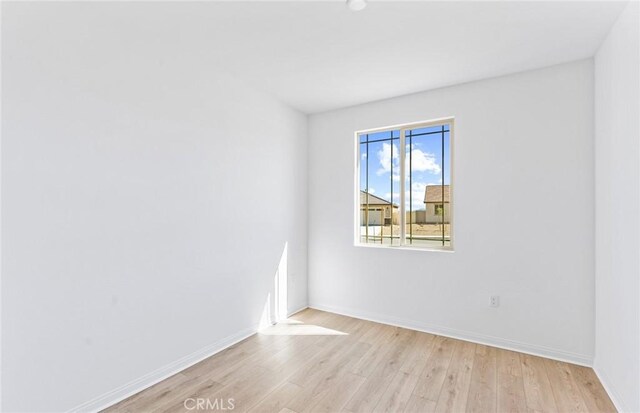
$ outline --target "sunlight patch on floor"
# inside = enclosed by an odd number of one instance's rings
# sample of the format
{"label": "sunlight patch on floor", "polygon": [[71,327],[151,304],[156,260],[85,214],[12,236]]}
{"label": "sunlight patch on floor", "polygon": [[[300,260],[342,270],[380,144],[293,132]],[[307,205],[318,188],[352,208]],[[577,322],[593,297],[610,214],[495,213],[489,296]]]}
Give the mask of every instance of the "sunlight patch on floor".
{"label": "sunlight patch on floor", "polygon": [[270,326],[259,331],[259,334],[264,335],[294,335],[303,336],[326,335],[333,335],[337,336],[348,335],[347,333],[316,325],[310,324],[305,324],[298,321],[288,319],[290,320],[284,320],[276,325]]}

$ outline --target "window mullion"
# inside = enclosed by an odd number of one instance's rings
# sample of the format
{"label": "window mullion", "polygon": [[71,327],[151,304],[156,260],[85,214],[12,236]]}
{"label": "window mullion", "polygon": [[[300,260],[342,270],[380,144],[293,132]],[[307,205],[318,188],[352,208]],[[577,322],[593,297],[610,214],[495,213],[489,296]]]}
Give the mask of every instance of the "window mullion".
{"label": "window mullion", "polygon": [[406,244],[406,222],[405,199],[405,161],[406,155],[405,140],[406,129],[401,129],[400,132],[399,159],[400,159],[400,188],[399,207],[400,217],[399,221],[400,225],[400,245],[402,246]]}
{"label": "window mullion", "polygon": [[366,138],[366,184],[365,199],[366,205],[365,214],[366,242],[369,243],[369,136],[367,133]]}
{"label": "window mullion", "polygon": [[445,210],[446,206],[445,201],[445,178],[444,173],[445,169],[445,165],[444,134],[445,128],[442,124],[441,143],[441,185],[442,193],[442,246],[446,245],[445,244]]}

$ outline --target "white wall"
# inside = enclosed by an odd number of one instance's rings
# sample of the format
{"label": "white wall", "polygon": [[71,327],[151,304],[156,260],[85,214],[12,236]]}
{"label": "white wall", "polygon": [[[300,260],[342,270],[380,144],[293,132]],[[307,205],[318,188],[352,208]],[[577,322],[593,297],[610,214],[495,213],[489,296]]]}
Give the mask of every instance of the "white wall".
{"label": "white wall", "polygon": [[631,2],[621,15],[597,53],[595,60],[596,160],[596,328],[595,370],[620,410],[640,412],[640,165],[640,30],[639,25],[640,7],[638,2]]}
{"label": "white wall", "polygon": [[[391,99],[311,116],[309,127],[309,281],[311,306],[471,339],[590,364],[594,351],[594,270],[593,61],[583,61]],[[455,253],[353,247],[354,130],[444,117],[456,116],[455,157]],[[501,295],[501,307],[489,308],[490,295]]]}
{"label": "white wall", "polygon": [[[3,411],[65,411],[204,348],[200,356],[254,329],[262,314],[286,242],[288,246],[289,310],[306,305],[306,117],[206,65],[207,38],[199,44],[183,44],[179,33],[163,27],[176,4],[128,3],[2,3],[2,118],[2,357]],[[269,205],[269,220],[255,212]],[[124,394],[116,392],[101,401]]]}

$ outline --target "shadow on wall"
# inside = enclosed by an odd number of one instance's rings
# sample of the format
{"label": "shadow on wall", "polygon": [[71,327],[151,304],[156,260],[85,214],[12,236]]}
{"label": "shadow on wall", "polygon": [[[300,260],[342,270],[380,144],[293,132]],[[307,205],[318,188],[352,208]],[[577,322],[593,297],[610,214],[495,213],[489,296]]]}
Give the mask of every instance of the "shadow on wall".
{"label": "shadow on wall", "polygon": [[262,330],[277,323],[282,320],[286,320],[288,315],[288,297],[287,293],[288,289],[288,271],[287,267],[288,257],[288,242],[285,242],[278,266],[275,273],[272,285],[266,299],[260,319],[258,330]]}
{"label": "shadow on wall", "polygon": [[301,336],[310,335],[348,335],[348,333],[335,330],[326,327],[310,324],[306,324],[302,321],[288,318],[288,298],[287,294],[288,288],[287,282],[288,278],[287,264],[288,258],[288,243],[285,242],[278,266],[274,276],[272,285],[266,299],[260,319],[259,328],[259,334],[267,336],[286,335],[297,335]]}

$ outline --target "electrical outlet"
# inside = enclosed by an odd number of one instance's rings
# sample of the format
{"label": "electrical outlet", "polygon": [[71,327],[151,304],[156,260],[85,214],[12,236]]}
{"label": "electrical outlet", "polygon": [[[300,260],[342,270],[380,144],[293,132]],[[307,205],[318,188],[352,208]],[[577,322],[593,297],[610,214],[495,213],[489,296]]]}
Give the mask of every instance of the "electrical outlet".
{"label": "electrical outlet", "polygon": [[490,299],[490,306],[493,307],[499,307],[500,305],[500,297],[498,296],[491,296]]}

